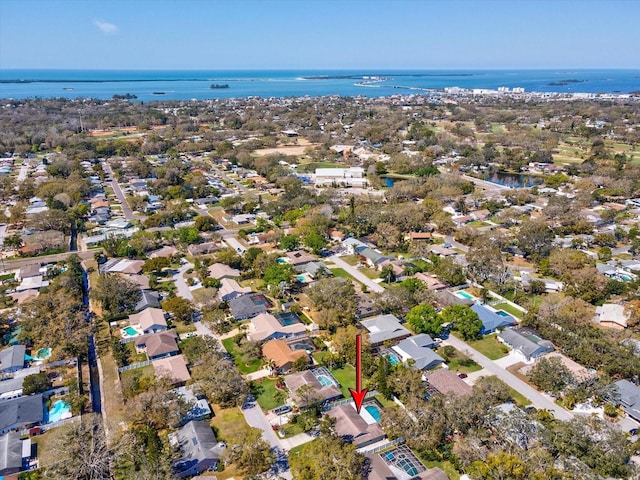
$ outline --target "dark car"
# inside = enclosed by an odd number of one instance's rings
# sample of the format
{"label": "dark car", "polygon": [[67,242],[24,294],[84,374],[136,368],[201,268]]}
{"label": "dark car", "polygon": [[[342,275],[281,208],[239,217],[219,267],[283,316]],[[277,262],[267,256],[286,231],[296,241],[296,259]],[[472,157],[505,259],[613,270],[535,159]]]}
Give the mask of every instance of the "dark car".
{"label": "dark car", "polygon": [[458,376],[459,378],[463,379],[468,377],[469,376],[465,373],[459,373]]}
{"label": "dark car", "polygon": [[287,405],[283,405],[283,406],[277,408],[273,410],[273,414],[274,413],[278,415],[282,415],[291,411],[292,409],[292,407]]}

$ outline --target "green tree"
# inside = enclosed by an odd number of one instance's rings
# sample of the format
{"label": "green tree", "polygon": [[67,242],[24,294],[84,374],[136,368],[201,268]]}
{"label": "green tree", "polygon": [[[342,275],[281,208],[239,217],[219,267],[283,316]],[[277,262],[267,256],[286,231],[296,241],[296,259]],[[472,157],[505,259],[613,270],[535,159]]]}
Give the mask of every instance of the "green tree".
{"label": "green tree", "polygon": [[184,298],[176,296],[177,297],[168,298],[162,301],[162,309],[167,312],[173,315],[175,319],[186,324],[193,322],[193,316],[196,310],[192,302]]}
{"label": "green tree", "polygon": [[183,227],[178,229],[178,237],[180,242],[185,245],[189,245],[199,243],[201,240],[200,231],[195,227]]}
{"label": "green tree", "polygon": [[29,395],[37,393],[41,393],[46,391],[52,388],[52,382],[49,380],[46,372],[43,372],[35,374],[29,375],[24,377],[23,386],[22,390],[24,395]]}
{"label": "green tree", "polygon": [[363,476],[363,470],[365,463],[365,457],[356,451],[356,446],[348,443],[340,437],[323,435],[315,441],[305,444],[299,451],[290,456],[289,460],[293,477],[297,480],[361,480]]}
{"label": "green tree", "polygon": [[456,304],[445,308],[441,313],[441,316],[444,322],[452,324],[454,329],[460,332],[460,333],[465,340],[473,340],[481,337],[483,325],[477,314],[469,307],[465,305]]}
{"label": "green tree", "polygon": [[429,305],[424,304],[412,308],[405,317],[405,321],[415,333],[424,333],[433,336],[437,336],[441,334],[443,328],[442,325],[444,322],[443,318]]}
{"label": "green tree", "polygon": [[537,362],[531,369],[529,373],[529,379],[534,385],[543,390],[556,395],[560,393],[570,385],[575,384],[575,379],[570,371],[557,356],[550,358],[543,358]]}
{"label": "green tree", "polygon": [[142,267],[142,271],[145,273],[153,273],[158,274],[162,269],[170,267],[171,263],[170,257],[157,257],[146,260]]}
{"label": "green tree", "polygon": [[227,452],[227,459],[245,474],[251,476],[257,475],[268,470],[273,462],[275,461],[275,457],[268,442],[262,438],[262,433],[259,429],[251,428],[233,436]]}
{"label": "green tree", "polygon": [[125,312],[131,312],[141,297],[141,291],[137,284],[119,275],[103,274],[98,278],[95,286],[91,289],[91,298],[100,303],[103,310],[112,315],[114,315]]}
{"label": "green tree", "polygon": [[207,232],[215,230],[218,224],[215,219],[208,215],[199,215],[195,220],[195,228],[200,232]]}
{"label": "green tree", "polygon": [[290,283],[293,277],[293,269],[291,265],[287,264],[281,264],[277,263],[272,265],[267,268],[264,274],[263,279],[266,285],[278,286],[281,282]]}
{"label": "green tree", "polygon": [[521,224],[516,237],[516,241],[518,246],[526,256],[531,257],[531,256],[544,257],[548,256],[551,250],[553,241],[555,237],[552,230],[548,227],[546,223],[542,221],[528,221]]}
{"label": "green tree", "polygon": [[304,239],[304,244],[313,251],[314,254],[318,255],[327,245],[327,241],[325,237],[318,233],[314,232],[307,235]]}
{"label": "green tree", "polygon": [[13,234],[4,238],[3,245],[6,248],[18,249],[23,246],[23,242],[21,236],[17,234]]}
{"label": "green tree", "polygon": [[290,234],[282,237],[280,244],[280,248],[288,251],[292,251],[298,249],[300,244],[300,238],[296,235]]}

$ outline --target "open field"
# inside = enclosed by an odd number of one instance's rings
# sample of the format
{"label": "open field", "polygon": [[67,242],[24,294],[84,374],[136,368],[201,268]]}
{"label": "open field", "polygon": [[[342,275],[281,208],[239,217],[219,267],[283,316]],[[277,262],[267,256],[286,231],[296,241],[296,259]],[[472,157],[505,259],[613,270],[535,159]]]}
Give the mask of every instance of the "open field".
{"label": "open field", "polygon": [[287,145],[278,147],[261,149],[256,150],[252,153],[257,156],[264,156],[276,154],[280,154],[290,156],[297,156],[304,155],[306,148],[313,148],[318,144],[307,144],[305,145]]}

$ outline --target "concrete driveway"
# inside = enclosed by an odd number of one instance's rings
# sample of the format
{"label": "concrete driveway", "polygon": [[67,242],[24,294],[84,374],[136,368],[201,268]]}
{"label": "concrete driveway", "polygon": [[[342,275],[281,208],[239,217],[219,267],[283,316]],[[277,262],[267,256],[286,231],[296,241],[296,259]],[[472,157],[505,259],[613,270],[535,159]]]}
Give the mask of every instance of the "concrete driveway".
{"label": "concrete driveway", "polygon": [[461,340],[451,335],[443,342],[443,345],[452,345],[458,350],[464,353],[470,357],[490,373],[498,377],[509,386],[530,400],[535,407],[549,410],[553,413],[556,419],[560,420],[567,421],[573,418],[573,414],[554,403],[551,399],[537,391],[526,383],[497,364]]}

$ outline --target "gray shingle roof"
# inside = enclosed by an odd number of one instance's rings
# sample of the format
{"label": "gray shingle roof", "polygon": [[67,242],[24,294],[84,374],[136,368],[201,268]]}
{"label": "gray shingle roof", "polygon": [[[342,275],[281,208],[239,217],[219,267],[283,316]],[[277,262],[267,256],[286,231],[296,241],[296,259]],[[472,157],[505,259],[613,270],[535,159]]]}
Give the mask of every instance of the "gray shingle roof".
{"label": "gray shingle roof", "polygon": [[7,470],[21,469],[22,465],[22,442],[20,438],[20,434],[17,432],[10,432],[0,437],[0,472]]}
{"label": "gray shingle roof", "polygon": [[402,354],[403,353],[415,361],[414,366],[421,370],[435,367],[439,363],[443,363],[446,361],[431,349],[431,347],[434,343],[430,336],[425,334],[421,334],[416,336],[407,338],[394,347],[393,348],[397,352]]}
{"label": "gray shingle roof", "polygon": [[2,371],[24,367],[25,359],[26,347],[23,345],[14,345],[0,351],[0,363]]}
{"label": "gray shingle roof", "polygon": [[0,432],[16,426],[19,428],[26,425],[41,423],[43,420],[44,413],[42,395],[38,394],[29,396],[21,397],[0,402]]}
{"label": "gray shingle roof", "polygon": [[399,339],[410,335],[412,333],[407,329],[401,325],[399,319],[393,315],[389,314],[381,315],[359,322],[369,331],[369,340],[371,344],[376,345],[388,340]]}

